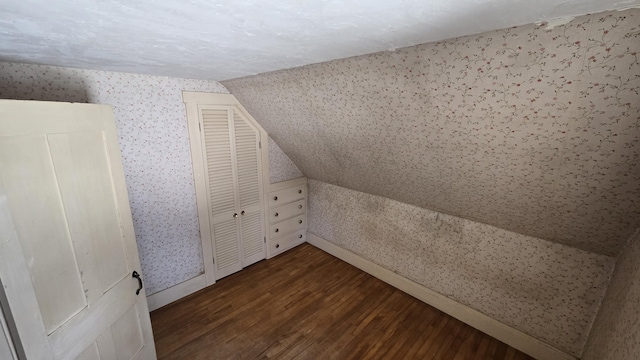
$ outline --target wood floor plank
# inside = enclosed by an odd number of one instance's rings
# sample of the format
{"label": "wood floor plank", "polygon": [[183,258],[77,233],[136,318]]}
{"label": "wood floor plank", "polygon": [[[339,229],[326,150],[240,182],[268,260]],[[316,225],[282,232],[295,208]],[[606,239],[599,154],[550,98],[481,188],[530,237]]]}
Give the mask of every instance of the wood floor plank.
{"label": "wood floor plank", "polygon": [[312,360],[319,359],[496,359],[527,359],[531,358],[340,260],[308,244],[303,244],[275,258],[259,262],[237,273],[220,280],[213,286],[152,312],[151,317],[158,356],[160,360],[198,359],[283,359]]}

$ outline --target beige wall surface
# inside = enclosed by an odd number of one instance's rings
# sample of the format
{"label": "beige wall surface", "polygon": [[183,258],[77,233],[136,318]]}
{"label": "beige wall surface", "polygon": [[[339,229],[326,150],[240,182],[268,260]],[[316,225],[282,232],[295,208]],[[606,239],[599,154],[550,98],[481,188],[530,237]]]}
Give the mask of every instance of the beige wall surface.
{"label": "beige wall surface", "polygon": [[491,226],[428,210],[389,199],[356,191],[314,180],[309,180],[308,231],[409,279],[574,355],[579,356],[604,293],[615,259],[555,243],[502,230]]}
{"label": "beige wall surface", "polygon": [[640,95],[637,91],[640,86],[640,8],[578,17],[569,23],[548,29],[546,25],[527,25],[369,55],[345,59],[223,82],[309,178],[377,195],[597,253],[615,256],[640,224]]}
{"label": "beige wall surface", "polygon": [[632,240],[622,252],[617,261],[615,270],[605,297],[589,337],[582,359],[587,360],[635,360],[640,359],[640,231],[638,231]]}

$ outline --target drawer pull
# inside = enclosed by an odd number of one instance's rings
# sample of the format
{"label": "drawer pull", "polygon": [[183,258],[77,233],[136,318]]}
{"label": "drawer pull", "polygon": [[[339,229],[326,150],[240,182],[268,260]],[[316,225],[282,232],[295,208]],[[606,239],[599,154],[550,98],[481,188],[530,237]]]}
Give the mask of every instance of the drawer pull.
{"label": "drawer pull", "polygon": [[302,192],[302,190],[298,190],[298,193],[301,194]]}
{"label": "drawer pull", "polygon": [[241,211],[241,215],[244,215],[245,213],[245,211]]}
{"label": "drawer pull", "polygon": [[301,209],[302,209],[303,206],[302,205],[298,205],[298,208]]}
{"label": "drawer pull", "polygon": [[298,238],[302,238],[303,236],[301,233],[299,236],[298,234]]}
{"label": "drawer pull", "polygon": [[276,195],[274,198],[274,201],[277,201],[278,199],[278,198]]}
{"label": "drawer pull", "polygon": [[238,216],[237,212],[236,214],[235,212],[233,215],[234,218],[237,218]]}
{"label": "drawer pull", "polygon": [[278,233],[279,231],[278,227],[277,229],[276,227],[275,232]]}
{"label": "drawer pull", "polygon": [[278,215],[280,214],[276,212],[274,215],[276,217],[280,216]]}
{"label": "drawer pull", "polygon": [[276,248],[279,248],[280,245],[278,244],[276,244]]}
{"label": "drawer pull", "polygon": [[304,221],[300,220],[298,222],[299,224],[303,224],[301,223]]}

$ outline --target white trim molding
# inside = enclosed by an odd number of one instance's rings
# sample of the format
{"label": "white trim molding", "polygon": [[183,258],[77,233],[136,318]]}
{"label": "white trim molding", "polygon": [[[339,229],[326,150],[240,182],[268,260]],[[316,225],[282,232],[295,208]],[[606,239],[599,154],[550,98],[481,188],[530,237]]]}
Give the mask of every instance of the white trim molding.
{"label": "white trim molding", "polygon": [[147,297],[149,311],[153,311],[189,295],[198,291],[206,287],[207,285],[205,275],[203,274],[161,291],[153,294]]}
{"label": "white trim molding", "polygon": [[418,299],[459,320],[537,359],[552,360],[576,360],[577,358],[544,342],[496,320],[480,312],[440,294],[353,253],[311,233],[307,233],[307,242],[316,247],[344,261]]}

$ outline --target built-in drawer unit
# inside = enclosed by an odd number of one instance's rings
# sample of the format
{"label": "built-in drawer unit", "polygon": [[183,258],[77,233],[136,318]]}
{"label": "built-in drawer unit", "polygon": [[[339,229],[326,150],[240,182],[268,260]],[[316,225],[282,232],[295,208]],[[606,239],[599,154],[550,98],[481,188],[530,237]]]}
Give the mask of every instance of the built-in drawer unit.
{"label": "built-in drawer unit", "polygon": [[291,203],[274,208],[269,210],[269,222],[272,224],[285,220],[298,215],[306,213],[306,199],[302,199]]}
{"label": "built-in drawer unit", "polygon": [[307,224],[306,212],[307,178],[299,178],[293,180],[272,184],[268,196],[269,205],[268,218],[269,225],[268,238],[267,257],[270,258],[306,241],[306,236]]}
{"label": "built-in drawer unit", "polygon": [[285,189],[274,191],[269,192],[269,208],[274,207],[291,202],[295,200],[306,198],[306,183],[301,185],[300,185]]}
{"label": "built-in drawer unit", "polygon": [[306,224],[305,214],[303,214],[293,218],[279,222],[275,224],[270,225],[270,234],[274,238],[287,233],[305,228]]}
{"label": "built-in drawer unit", "polygon": [[270,243],[269,249],[272,256],[276,255],[280,253],[298,245],[306,241],[306,230],[301,230],[296,232],[285,235],[272,240]]}

